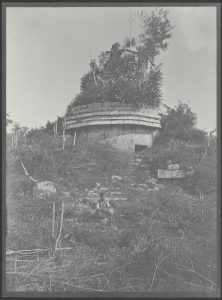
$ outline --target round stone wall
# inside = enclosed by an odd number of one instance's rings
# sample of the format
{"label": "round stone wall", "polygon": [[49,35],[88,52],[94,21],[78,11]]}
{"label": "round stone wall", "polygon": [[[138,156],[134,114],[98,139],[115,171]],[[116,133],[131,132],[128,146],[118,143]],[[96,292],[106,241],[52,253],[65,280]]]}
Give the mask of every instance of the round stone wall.
{"label": "round stone wall", "polygon": [[96,103],[87,105],[75,106],[66,118],[66,130],[70,133],[76,134],[77,138],[83,140],[90,142],[97,142],[110,143],[114,146],[120,149],[134,151],[136,145],[151,147],[154,139],[158,133],[160,128],[160,116],[159,111],[151,108],[141,109],[137,109],[130,105],[122,106],[118,103],[114,102],[106,102],[104,103]]}

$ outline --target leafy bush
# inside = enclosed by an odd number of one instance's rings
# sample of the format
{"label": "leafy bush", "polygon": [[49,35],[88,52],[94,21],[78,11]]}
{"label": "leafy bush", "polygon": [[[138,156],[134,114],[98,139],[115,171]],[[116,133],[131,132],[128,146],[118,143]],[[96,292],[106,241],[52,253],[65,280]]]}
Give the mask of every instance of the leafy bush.
{"label": "leafy bush", "polygon": [[167,168],[167,165],[169,162],[179,164],[181,168],[186,170],[191,167],[194,167],[199,164],[199,162],[203,154],[204,147],[200,145],[199,146],[193,145],[188,144],[180,141],[174,141],[174,143],[162,144],[157,143],[152,147],[145,152],[145,156],[144,160],[148,165],[151,174],[156,175],[157,169],[160,168]]}
{"label": "leafy bush", "polygon": [[161,123],[162,129],[159,140],[161,143],[165,143],[171,140],[179,140],[187,142],[194,144],[203,144],[206,140],[206,132],[195,127],[197,120],[196,114],[192,112],[190,106],[186,103],[179,102],[179,103],[176,107],[172,109],[168,108],[168,113],[162,117]]}

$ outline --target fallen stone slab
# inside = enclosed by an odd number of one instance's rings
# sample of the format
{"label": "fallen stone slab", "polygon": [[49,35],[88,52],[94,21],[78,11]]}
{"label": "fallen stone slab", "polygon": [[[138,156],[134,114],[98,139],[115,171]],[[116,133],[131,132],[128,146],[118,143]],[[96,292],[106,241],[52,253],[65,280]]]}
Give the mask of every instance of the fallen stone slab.
{"label": "fallen stone slab", "polygon": [[181,178],[185,178],[185,174],[183,170],[172,170],[158,169],[158,173],[157,175],[159,179],[170,179],[179,178],[177,179]]}

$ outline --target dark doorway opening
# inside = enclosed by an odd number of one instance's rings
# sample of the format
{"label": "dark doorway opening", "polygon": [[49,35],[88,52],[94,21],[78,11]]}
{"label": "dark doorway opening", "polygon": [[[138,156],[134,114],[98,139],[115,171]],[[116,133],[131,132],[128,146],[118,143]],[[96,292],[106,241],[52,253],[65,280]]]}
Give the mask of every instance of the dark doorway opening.
{"label": "dark doorway opening", "polygon": [[136,146],[135,144],[135,152],[141,152],[147,149],[149,147],[145,145],[141,145],[137,144]]}

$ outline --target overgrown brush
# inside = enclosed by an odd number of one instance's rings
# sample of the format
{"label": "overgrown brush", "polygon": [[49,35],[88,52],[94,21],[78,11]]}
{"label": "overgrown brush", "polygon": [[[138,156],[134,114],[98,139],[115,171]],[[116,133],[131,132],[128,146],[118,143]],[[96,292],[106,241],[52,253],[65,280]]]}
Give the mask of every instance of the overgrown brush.
{"label": "overgrown brush", "polygon": [[[7,288],[11,291],[78,291],[101,292],[130,291],[161,292],[168,291],[201,292],[212,295],[218,292],[216,241],[216,213],[217,209],[216,198],[215,172],[212,168],[215,164],[214,152],[208,154],[203,161],[197,163],[200,174],[196,186],[201,188],[205,185],[203,202],[201,202],[198,194],[189,194],[178,187],[165,186],[161,191],[156,192],[142,191],[130,192],[129,200],[115,204],[115,212],[110,225],[106,225],[89,210],[77,210],[77,204],[83,200],[85,189],[91,189],[97,183],[110,184],[112,175],[125,175],[128,171],[130,157],[113,149],[107,145],[78,145],[74,150],[71,143],[63,150],[59,141],[42,132],[38,135],[28,136],[26,145],[18,145],[16,150],[8,149],[7,178],[7,203],[8,221],[7,250],[15,251],[13,256],[8,255],[7,266]],[[24,176],[20,161],[23,161],[31,175],[40,180],[53,180],[59,192],[51,198],[39,199],[32,194],[33,187]],[[53,255],[50,253],[52,229],[53,201],[59,204],[63,202],[65,207],[61,238],[58,248]],[[179,160],[176,162],[196,161],[193,149],[187,150],[180,146],[173,154]],[[24,251],[38,248],[43,249],[44,253],[32,256],[19,255],[17,251]],[[60,206],[56,205],[54,230],[58,231],[60,224]],[[155,163],[160,157],[153,147],[149,153]],[[161,156],[164,160],[170,151],[166,149]],[[213,177],[209,182],[205,175]],[[136,175],[141,176],[142,169]],[[69,196],[64,195],[68,191]]]}

